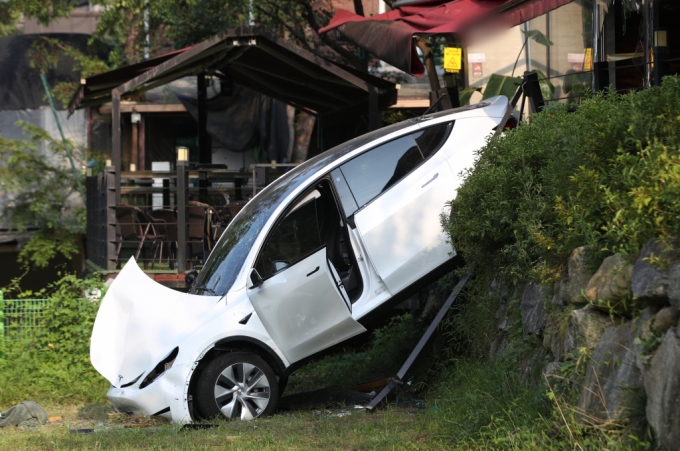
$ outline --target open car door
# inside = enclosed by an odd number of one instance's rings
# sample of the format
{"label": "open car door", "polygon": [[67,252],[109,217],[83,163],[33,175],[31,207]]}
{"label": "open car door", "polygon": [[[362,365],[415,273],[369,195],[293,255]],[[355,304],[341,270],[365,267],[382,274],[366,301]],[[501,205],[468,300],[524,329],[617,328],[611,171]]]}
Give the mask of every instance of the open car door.
{"label": "open car door", "polygon": [[248,295],[260,319],[271,337],[291,364],[365,331],[351,316],[351,303],[334,266],[328,259],[326,245],[322,238],[317,211],[320,194],[316,190],[301,201],[277,224],[269,235],[258,257],[254,270],[262,277],[262,283],[248,288]]}

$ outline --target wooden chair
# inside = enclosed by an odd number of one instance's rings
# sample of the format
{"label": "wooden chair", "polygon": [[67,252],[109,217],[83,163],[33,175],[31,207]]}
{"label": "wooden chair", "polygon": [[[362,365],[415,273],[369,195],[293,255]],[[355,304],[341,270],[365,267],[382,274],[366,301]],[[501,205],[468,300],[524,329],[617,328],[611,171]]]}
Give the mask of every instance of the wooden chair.
{"label": "wooden chair", "polygon": [[176,253],[178,245],[178,233],[177,214],[175,210],[167,209],[159,209],[147,212],[147,215],[157,221],[157,222],[154,226],[159,234],[165,236],[165,240],[160,241],[160,249],[159,262],[162,262],[163,256],[164,244],[168,242],[168,264],[170,264],[172,259],[176,258]]}
{"label": "wooden chair", "polygon": [[188,241],[202,241],[203,245],[203,253],[207,256],[214,246],[216,238],[216,232],[220,227],[222,220],[217,210],[213,207],[207,204],[195,201],[189,201],[187,209]]}
{"label": "wooden chair", "polygon": [[[164,221],[154,219],[149,217],[139,208],[131,205],[119,204],[116,207],[117,230],[119,231],[117,238],[116,263],[119,263],[120,252],[125,242],[139,242],[135,254],[135,259],[139,260],[139,255],[144,249],[144,243],[151,240],[152,246],[153,259],[155,255],[154,249],[158,241],[166,237],[162,234],[158,233],[154,225],[157,225]],[[144,262],[145,267],[147,262]]]}

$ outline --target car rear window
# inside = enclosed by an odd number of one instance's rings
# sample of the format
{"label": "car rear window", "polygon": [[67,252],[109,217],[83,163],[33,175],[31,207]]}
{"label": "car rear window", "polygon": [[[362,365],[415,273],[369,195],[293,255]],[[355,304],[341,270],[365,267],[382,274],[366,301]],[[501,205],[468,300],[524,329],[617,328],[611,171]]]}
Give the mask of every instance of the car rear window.
{"label": "car rear window", "polygon": [[340,169],[344,177],[356,203],[346,201],[342,199],[345,212],[347,216],[365,205],[405,177],[441,148],[450,133],[453,122],[434,126],[396,139],[381,145],[362,154],[342,165]]}

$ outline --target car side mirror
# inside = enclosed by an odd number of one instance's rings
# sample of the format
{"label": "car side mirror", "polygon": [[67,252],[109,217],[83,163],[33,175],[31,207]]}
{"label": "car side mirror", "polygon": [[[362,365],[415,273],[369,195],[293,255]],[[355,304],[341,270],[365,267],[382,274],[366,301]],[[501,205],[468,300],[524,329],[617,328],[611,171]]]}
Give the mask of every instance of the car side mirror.
{"label": "car side mirror", "polygon": [[273,261],[271,264],[270,270],[270,274],[274,274],[284,269],[288,266],[289,266],[289,262],[280,260],[281,261]]}
{"label": "car side mirror", "polygon": [[248,277],[248,281],[247,288],[250,289],[261,286],[263,282],[263,280],[255,268],[252,268],[250,273]]}
{"label": "car side mirror", "polygon": [[198,271],[194,269],[189,272],[185,275],[185,284],[186,288],[191,288],[191,287],[194,283],[198,275]]}

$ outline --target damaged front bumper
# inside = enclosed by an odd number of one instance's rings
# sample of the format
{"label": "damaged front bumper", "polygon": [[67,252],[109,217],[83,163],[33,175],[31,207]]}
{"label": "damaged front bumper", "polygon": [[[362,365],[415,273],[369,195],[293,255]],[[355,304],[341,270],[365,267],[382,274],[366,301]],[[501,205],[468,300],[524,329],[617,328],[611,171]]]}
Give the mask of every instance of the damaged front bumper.
{"label": "damaged front bumper", "polygon": [[188,383],[192,370],[193,365],[174,365],[148,385],[141,388],[142,381],[138,381],[131,385],[119,388],[111,386],[107,393],[107,397],[117,411],[129,414],[142,415],[155,415],[163,417],[174,423],[182,424],[191,423],[192,419],[188,408]]}

